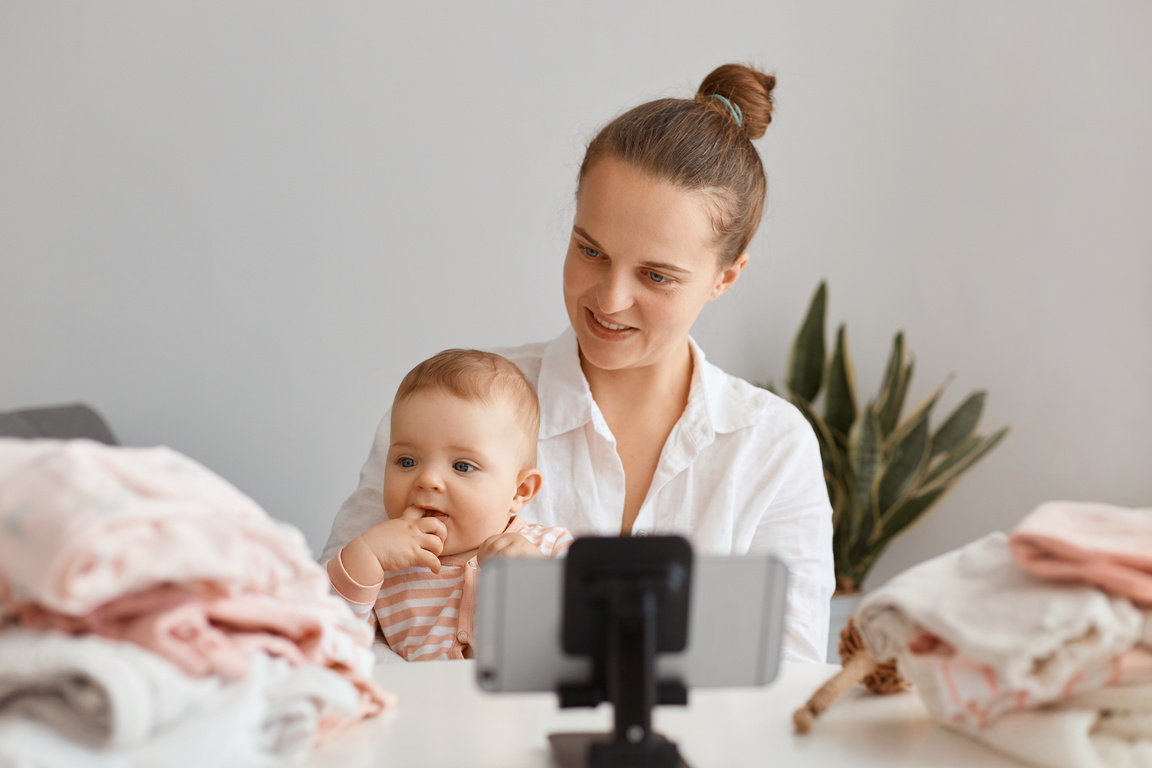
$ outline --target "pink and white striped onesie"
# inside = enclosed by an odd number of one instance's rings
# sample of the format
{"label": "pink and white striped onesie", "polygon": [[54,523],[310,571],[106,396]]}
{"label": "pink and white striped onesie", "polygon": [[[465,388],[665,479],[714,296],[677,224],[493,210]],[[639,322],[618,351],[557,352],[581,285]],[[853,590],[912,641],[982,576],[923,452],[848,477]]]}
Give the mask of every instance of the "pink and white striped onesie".
{"label": "pink and white striped onesie", "polygon": [[[466,560],[453,556],[440,557],[441,569],[438,574],[423,566],[385,572],[382,582],[372,585],[361,585],[348,576],[339,553],[326,564],[329,578],[337,593],[346,600],[354,612],[371,625],[378,625],[388,646],[407,661],[471,658],[474,639],[473,623],[479,567],[476,557]],[[504,531],[524,535],[544,556],[557,557],[566,552],[574,540],[566,529],[524,522],[519,516],[514,516]]]}

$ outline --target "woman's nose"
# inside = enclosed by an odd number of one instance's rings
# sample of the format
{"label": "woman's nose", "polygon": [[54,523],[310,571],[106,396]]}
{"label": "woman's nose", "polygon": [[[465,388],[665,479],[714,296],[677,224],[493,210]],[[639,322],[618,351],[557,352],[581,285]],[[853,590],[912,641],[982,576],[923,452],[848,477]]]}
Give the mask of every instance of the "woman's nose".
{"label": "woman's nose", "polygon": [[614,270],[605,275],[601,283],[597,298],[600,311],[606,314],[614,314],[628,309],[633,302],[626,274]]}

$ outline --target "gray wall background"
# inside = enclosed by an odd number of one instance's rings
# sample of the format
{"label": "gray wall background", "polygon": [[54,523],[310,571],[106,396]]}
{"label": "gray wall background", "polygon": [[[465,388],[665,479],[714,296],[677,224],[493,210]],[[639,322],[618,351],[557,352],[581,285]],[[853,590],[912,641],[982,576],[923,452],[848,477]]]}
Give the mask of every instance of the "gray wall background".
{"label": "gray wall background", "polygon": [[790,339],[819,280],[830,281],[832,323],[848,321],[861,390],[875,392],[894,331],[904,329],[918,365],[913,400],[955,373],[940,415],[977,387],[990,392],[983,428],[1012,425],[1012,433],[928,518],[893,546],[873,574],[873,585],[913,563],[1015,522],[1035,504],[1054,497],[1152,506],[1152,46],[1152,4],[1141,2],[783,2],[540,3],[44,2],[0,0],[0,409],[80,399],[98,406],[128,445],[168,444],[223,474],[278,517],[299,526],[318,551],[339,502],[352,490],[378,420],[405,370],[441,347],[507,345],[551,337],[565,326],[559,276],[582,145],[611,116],[646,99],[692,93],[705,74],[723,61],[756,62],[779,76],[777,119],[759,145],[770,177],[770,204],[748,268],[732,293],[707,308],[693,331],[712,361],[749,380],[780,380]]}

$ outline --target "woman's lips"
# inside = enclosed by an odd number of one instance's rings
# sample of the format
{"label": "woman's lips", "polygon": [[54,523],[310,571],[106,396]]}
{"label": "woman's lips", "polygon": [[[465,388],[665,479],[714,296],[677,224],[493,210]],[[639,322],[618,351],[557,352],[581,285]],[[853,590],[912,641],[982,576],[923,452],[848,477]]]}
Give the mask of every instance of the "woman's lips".
{"label": "woman's lips", "polygon": [[[611,341],[617,341],[629,337],[638,330],[632,327],[626,326],[615,329],[606,327],[596,316],[591,310],[586,308],[585,311],[586,323],[589,329],[596,337]],[[617,323],[610,323],[610,325],[619,326],[624,325]]]}

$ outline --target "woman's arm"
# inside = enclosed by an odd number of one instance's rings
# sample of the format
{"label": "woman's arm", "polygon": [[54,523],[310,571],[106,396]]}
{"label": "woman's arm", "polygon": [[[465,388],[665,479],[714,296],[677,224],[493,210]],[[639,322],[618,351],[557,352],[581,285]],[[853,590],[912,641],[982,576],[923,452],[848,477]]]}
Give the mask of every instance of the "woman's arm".
{"label": "woman's arm", "polygon": [[805,429],[797,430],[791,448],[795,453],[795,460],[789,461],[783,469],[786,474],[776,487],[777,491],[769,501],[753,536],[750,550],[772,552],[786,559],[789,570],[789,580],[783,658],[787,660],[821,663],[826,662],[830,601],[835,585],[832,545],[832,513],[827,494],[818,444],[806,422]]}

